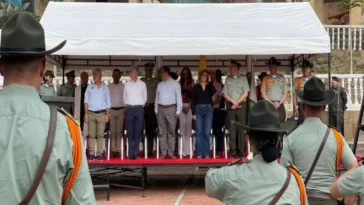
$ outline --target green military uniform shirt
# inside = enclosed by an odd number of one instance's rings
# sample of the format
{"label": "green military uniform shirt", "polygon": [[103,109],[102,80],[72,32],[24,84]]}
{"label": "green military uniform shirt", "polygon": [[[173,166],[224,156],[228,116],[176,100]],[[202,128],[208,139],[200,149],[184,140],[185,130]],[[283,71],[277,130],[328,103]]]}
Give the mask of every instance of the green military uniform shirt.
{"label": "green military uniform shirt", "polygon": [[56,95],[54,85],[45,84],[45,83],[41,85],[39,89],[39,94],[43,96],[54,96]]}
{"label": "green military uniform shirt", "polygon": [[338,112],[343,113],[346,109],[346,105],[348,100],[347,99],[347,94],[345,88],[341,86],[336,86],[338,87],[332,87],[332,89],[335,93],[335,98],[333,102],[329,104],[329,108],[330,112],[334,112],[336,113]]}
{"label": "green military uniform shirt", "polygon": [[[266,205],[272,200],[283,186],[287,176],[287,170],[276,161],[270,163],[266,163],[260,154],[255,156],[249,164],[236,165],[228,167],[223,167],[219,169],[209,169],[205,178],[205,186],[206,192],[209,197],[215,198],[229,205]],[[300,191],[295,176],[291,173],[291,179],[288,187],[282,196],[276,204],[277,205],[300,205]]]}
{"label": "green military uniform shirt", "polygon": [[360,195],[360,205],[364,205],[364,166],[362,165],[351,172],[349,173],[345,176],[341,178],[338,184],[339,193],[342,195],[346,196],[355,195]]}
{"label": "green military uniform shirt", "polygon": [[[304,180],[307,176],[310,168],[322,142],[327,129],[327,125],[323,124],[319,118],[311,118],[306,118],[302,125],[301,125],[290,134],[289,134],[284,142],[282,154],[280,163],[284,166],[291,162],[299,170]],[[336,179],[336,168],[337,142],[332,130],[329,135],[316,166],[306,187],[307,190],[329,194],[331,185]],[[356,159],[350,148],[343,137],[344,144],[341,163],[346,169],[351,163],[356,162]]]}
{"label": "green military uniform shirt", "polygon": [[72,97],[74,96],[74,93],[77,86],[74,84],[71,85],[67,83],[62,85],[61,85],[57,91],[57,96]]}
{"label": "green military uniform shirt", "polygon": [[[297,77],[294,82],[294,86],[293,93],[295,93],[295,90],[302,91],[303,91],[304,87],[304,84],[311,78],[304,78],[303,76],[301,77]],[[300,98],[297,97],[297,102],[300,102],[298,103],[302,102]],[[298,83],[299,82],[301,83]]]}
{"label": "green military uniform shirt", "polygon": [[[0,194],[1,204],[8,205],[19,204],[28,191],[38,170],[43,153],[46,146],[50,119],[50,109],[48,105],[42,102],[35,88],[29,86],[17,85],[11,85],[3,88],[0,94],[0,167]],[[60,113],[58,113],[56,130],[53,149],[41,182],[36,192],[29,205],[60,205],[62,197],[63,186],[71,171],[74,167],[72,153],[73,144],[65,117]],[[67,199],[65,204],[80,205],[96,205],[92,181],[91,180],[85,152],[82,154],[82,163],[74,185]]]}
{"label": "green military uniform shirt", "polygon": [[270,101],[280,101],[284,93],[288,91],[289,89],[284,76],[280,74],[275,74],[277,75],[267,75],[267,76],[263,78],[263,82],[261,84],[261,93],[266,93]]}
{"label": "green military uniform shirt", "polygon": [[246,76],[238,74],[240,75],[236,76],[233,76],[231,75],[226,78],[222,93],[225,94],[226,94],[232,98],[233,100],[237,100],[242,96],[244,92],[248,92],[249,90],[249,85]]}
{"label": "green military uniform shirt", "polygon": [[141,80],[146,84],[147,92],[147,103],[150,104],[154,104],[155,102],[156,92],[158,83],[159,83],[158,79],[154,78],[148,79],[145,77],[143,77],[139,80]]}

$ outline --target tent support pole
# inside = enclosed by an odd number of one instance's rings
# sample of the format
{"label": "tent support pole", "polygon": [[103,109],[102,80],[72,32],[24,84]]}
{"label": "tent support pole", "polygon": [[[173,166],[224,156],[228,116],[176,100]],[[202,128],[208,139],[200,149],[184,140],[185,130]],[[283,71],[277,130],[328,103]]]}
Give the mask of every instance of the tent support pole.
{"label": "tent support pole", "polygon": [[[331,87],[331,53],[328,53],[328,86],[329,90],[333,89]],[[329,125],[330,116],[331,118],[330,113],[330,106],[328,109],[328,123]]]}
{"label": "tent support pole", "polygon": [[[293,105],[293,98],[294,84],[294,70],[295,62],[294,64],[295,56],[296,55],[293,55],[290,63],[291,65],[291,92],[292,96],[291,101],[292,99],[292,105]],[[295,115],[294,108],[293,106],[292,107],[292,114]]]}
{"label": "tent support pole", "polygon": [[62,58],[62,84],[65,84],[65,59],[63,55]]}

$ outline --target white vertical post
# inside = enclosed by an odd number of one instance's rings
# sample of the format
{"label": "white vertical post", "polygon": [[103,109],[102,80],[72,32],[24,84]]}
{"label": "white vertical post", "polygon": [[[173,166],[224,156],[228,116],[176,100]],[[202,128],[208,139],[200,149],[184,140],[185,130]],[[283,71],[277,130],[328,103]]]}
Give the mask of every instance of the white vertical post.
{"label": "white vertical post", "polygon": [[359,95],[360,95],[359,99],[360,99],[359,103],[361,103],[363,99],[363,78],[359,78],[359,85],[360,91]]}
{"label": "white vertical post", "polygon": [[211,129],[211,133],[213,146],[212,145],[213,153],[213,159],[216,159],[216,139],[214,134],[213,133],[213,129]]}
{"label": "white vertical post", "polygon": [[362,28],[359,28],[359,50],[362,50]]}
{"label": "white vertical post", "polygon": [[353,50],[357,50],[356,46],[357,42],[356,44],[357,36],[356,38],[357,34],[356,36],[357,32],[356,34],[356,28],[353,28],[354,32],[353,30],[353,42],[354,40],[353,45]]}
{"label": "white vertical post", "polygon": [[337,43],[336,48],[339,49],[340,49],[340,28],[335,29],[337,30]]}
{"label": "white vertical post", "polygon": [[193,137],[195,134],[195,130],[192,130],[192,136],[190,138],[190,159],[192,159],[193,155],[194,151],[193,153],[193,147],[192,149],[193,145],[192,147],[193,141],[192,143]]}
{"label": "white vertical post", "polygon": [[108,140],[107,144],[108,148],[107,149],[107,160],[110,160],[110,137],[108,137],[108,138],[107,142]]}
{"label": "white vertical post", "polygon": [[358,82],[358,78],[354,78],[354,96],[355,96],[354,100],[354,104],[357,105],[359,104],[358,97],[358,88],[357,84]]}
{"label": "white vertical post", "polygon": [[343,28],[343,38],[342,43],[343,41],[342,48],[343,50],[346,49],[345,46],[346,37],[345,34],[346,28]]}

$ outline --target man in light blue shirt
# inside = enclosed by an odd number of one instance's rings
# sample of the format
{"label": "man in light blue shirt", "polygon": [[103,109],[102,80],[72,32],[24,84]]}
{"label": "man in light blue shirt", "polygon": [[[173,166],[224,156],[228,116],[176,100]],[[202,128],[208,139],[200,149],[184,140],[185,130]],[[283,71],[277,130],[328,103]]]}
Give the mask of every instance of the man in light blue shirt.
{"label": "man in light blue shirt", "polygon": [[[102,161],[102,154],[104,150],[104,138],[105,124],[109,122],[110,110],[111,106],[110,93],[108,87],[101,82],[102,74],[101,69],[96,69],[93,73],[93,78],[95,83],[88,86],[85,93],[84,108],[85,106],[85,115],[84,120],[88,125],[88,131],[90,139],[89,141],[90,149],[90,160],[95,160],[95,158]],[[96,138],[97,140],[97,149],[95,149]]]}
{"label": "man in light blue shirt", "polygon": [[175,143],[175,132],[177,120],[182,109],[182,104],[181,89],[179,83],[171,78],[170,73],[170,68],[167,66],[163,66],[161,69],[162,82],[159,83],[157,87],[155,105],[155,111],[157,115],[159,132],[161,151],[162,153],[160,158],[164,159],[168,153],[169,158],[175,159],[174,153]]}

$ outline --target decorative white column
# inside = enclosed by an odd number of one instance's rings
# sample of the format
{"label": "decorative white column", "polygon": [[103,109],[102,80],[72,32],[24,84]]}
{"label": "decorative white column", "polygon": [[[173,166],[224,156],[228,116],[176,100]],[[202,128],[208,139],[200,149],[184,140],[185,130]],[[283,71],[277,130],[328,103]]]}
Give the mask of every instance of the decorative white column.
{"label": "decorative white column", "polygon": [[359,78],[359,86],[360,90],[359,88],[360,92],[359,94],[360,98],[359,96],[360,102],[358,103],[361,103],[363,99],[363,78]]}
{"label": "decorative white column", "polygon": [[[350,76],[348,79],[348,84],[347,91],[348,97],[351,101],[352,97],[351,84],[352,79]],[[355,104],[355,98],[353,103],[352,101],[352,104]]]}
{"label": "decorative white column", "polygon": [[355,95],[354,101],[354,105],[359,105],[358,98],[358,88],[357,84],[358,82],[358,78],[354,78],[354,97]]}

